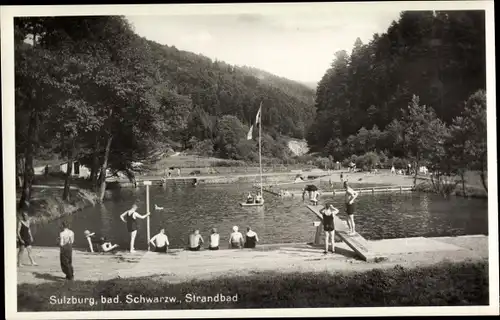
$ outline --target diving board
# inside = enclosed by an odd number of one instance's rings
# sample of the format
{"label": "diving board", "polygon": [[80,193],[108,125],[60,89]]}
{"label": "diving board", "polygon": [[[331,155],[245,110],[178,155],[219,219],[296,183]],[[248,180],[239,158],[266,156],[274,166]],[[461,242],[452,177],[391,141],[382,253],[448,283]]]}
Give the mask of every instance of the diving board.
{"label": "diving board", "polygon": [[[365,261],[371,261],[378,257],[375,252],[370,249],[370,245],[367,240],[358,234],[352,236],[348,234],[348,227],[346,222],[342,220],[337,216],[334,217],[335,229],[335,234],[339,236],[349,247]],[[307,205],[307,208],[315,214],[322,222],[322,216],[320,211],[324,206],[319,206]]]}

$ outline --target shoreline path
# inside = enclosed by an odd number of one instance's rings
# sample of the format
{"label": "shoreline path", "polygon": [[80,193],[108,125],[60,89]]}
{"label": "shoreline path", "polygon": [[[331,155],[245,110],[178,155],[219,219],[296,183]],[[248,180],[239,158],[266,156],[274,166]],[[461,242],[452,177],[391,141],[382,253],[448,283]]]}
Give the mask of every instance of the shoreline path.
{"label": "shoreline path", "polygon": [[[397,265],[404,267],[413,267],[430,265],[444,261],[459,262],[469,260],[488,260],[488,236],[482,235],[430,238],[420,237],[369,241],[371,249],[387,257],[385,260],[377,262],[366,262],[358,259],[353,251],[344,243],[336,243],[336,254],[323,255],[324,246],[314,246],[306,244],[284,244],[262,245],[256,249],[207,251],[193,252],[173,249],[171,254],[165,254],[142,251],[131,253],[121,251],[114,254],[97,254],[75,250],[73,254],[73,263],[75,271],[75,280],[89,281],[108,280],[115,278],[131,278],[148,276],[158,281],[176,283],[193,280],[209,279],[224,276],[238,276],[256,274],[269,271],[278,273],[293,272],[360,272],[376,269],[392,268]],[[55,247],[33,247],[33,252],[39,266],[24,266],[17,269],[17,283],[40,283],[64,280],[59,263],[59,249]]]}

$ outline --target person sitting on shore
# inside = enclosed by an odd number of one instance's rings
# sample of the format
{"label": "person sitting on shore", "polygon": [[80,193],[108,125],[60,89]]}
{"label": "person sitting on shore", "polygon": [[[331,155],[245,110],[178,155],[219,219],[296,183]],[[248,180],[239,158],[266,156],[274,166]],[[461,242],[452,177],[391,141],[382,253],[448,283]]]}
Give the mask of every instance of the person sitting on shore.
{"label": "person sitting on shore", "polygon": [[255,199],[255,203],[263,203],[263,201],[264,201],[261,193],[259,192],[261,191],[258,191],[256,196]]}
{"label": "person sitting on shore", "polygon": [[220,237],[218,233],[216,228],[213,228],[212,230],[212,234],[210,235],[209,242],[209,250],[219,250],[219,243]]}
{"label": "person sitting on shore", "polygon": [[95,233],[93,232],[88,231],[90,230],[86,230],[85,229],[84,234],[86,238],[87,242],[88,243],[90,252],[94,253],[94,246],[97,250],[98,249],[97,244],[94,239],[95,239]]}
{"label": "person sitting on shore", "polygon": [[240,249],[244,246],[244,242],[243,235],[238,231],[238,227],[236,226],[235,225],[232,229],[233,232],[230,234],[229,241],[229,248],[236,249]]}
{"label": "person sitting on shore", "polygon": [[159,232],[159,233],[154,236],[150,239],[150,243],[155,247],[155,252],[157,252],[168,253],[168,249],[169,243],[167,235],[165,233],[165,229],[160,227]]}
{"label": "person sitting on shore", "polygon": [[109,252],[115,249],[120,245],[116,244],[112,244],[106,237],[101,237],[100,240],[100,250],[103,252]]}
{"label": "person sitting on shore", "polygon": [[250,191],[247,197],[246,203],[249,204],[254,203],[254,199],[251,193]]}
{"label": "person sitting on shore", "polygon": [[257,233],[256,233],[249,227],[247,227],[247,230],[245,243],[244,247],[247,248],[254,248],[256,247],[256,243],[259,241]]}
{"label": "person sitting on shore", "polygon": [[189,250],[194,251],[199,251],[201,248],[204,241],[198,230],[194,230],[194,231],[189,237],[189,243],[190,245]]}

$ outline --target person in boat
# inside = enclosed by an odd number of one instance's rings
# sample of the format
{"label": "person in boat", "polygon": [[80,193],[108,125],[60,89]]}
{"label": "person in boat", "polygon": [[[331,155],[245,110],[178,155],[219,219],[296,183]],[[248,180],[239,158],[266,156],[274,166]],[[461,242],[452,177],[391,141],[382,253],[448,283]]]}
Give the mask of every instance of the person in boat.
{"label": "person in boat", "polygon": [[154,236],[150,239],[150,243],[155,247],[155,252],[169,253],[168,252],[169,241],[164,228],[159,228],[159,233]]}
{"label": "person in boat", "polygon": [[120,218],[122,221],[127,223],[127,229],[130,235],[130,251],[131,253],[135,252],[135,240],[137,233],[137,219],[144,219],[149,216],[150,213],[143,215],[140,214],[136,211],[138,207],[137,204],[133,204],[131,208],[120,215]]}
{"label": "person in boat", "polygon": [[116,244],[112,244],[105,236],[101,237],[99,242],[100,246],[100,250],[103,252],[109,252],[115,249],[120,245]]}
{"label": "person in boat", "polygon": [[198,251],[201,249],[202,245],[204,242],[203,238],[200,233],[199,230],[194,230],[194,231],[189,237],[189,243],[190,245],[189,250],[192,251]]}
{"label": "person in boat", "polygon": [[31,251],[33,241],[33,237],[31,231],[30,225],[30,221],[27,210],[23,209],[18,223],[17,230],[17,243],[19,248],[18,252],[18,256],[17,267],[22,266],[21,259],[25,248],[29,258],[31,262],[31,265],[36,266],[37,264],[34,259],[32,255],[32,249]]}
{"label": "person in boat", "polygon": [[332,252],[333,254],[335,251],[335,231],[334,218],[338,213],[340,211],[331,204],[325,204],[324,208],[321,209],[320,212],[322,216],[323,223],[325,235],[325,248],[324,255],[328,252],[330,242],[331,242]]}
{"label": "person in boat", "polygon": [[236,249],[240,249],[244,246],[244,242],[243,235],[238,231],[238,227],[237,226],[233,226],[232,231],[234,231],[230,234],[229,241],[229,248]]}
{"label": "person in boat", "polygon": [[246,203],[249,204],[255,203],[254,202],[254,198],[251,193],[250,191],[247,197]]}
{"label": "person in boat", "polygon": [[349,229],[349,235],[355,235],[356,233],[355,229],[354,216],[354,201],[357,197],[359,193],[351,188],[346,180],[344,183],[344,187],[346,191],[345,195],[346,211],[348,217],[347,222]]}
{"label": "person in boat", "polygon": [[256,247],[256,243],[259,241],[257,233],[256,233],[249,227],[247,227],[247,231],[246,236],[244,247],[247,248],[254,248]]}
{"label": "person in boat", "polygon": [[219,243],[220,237],[218,233],[216,228],[213,228],[209,240],[209,250],[219,250]]}
{"label": "person in boat", "polygon": [[255,203],[260,204],[258,203],[263,203],[264,201],[262,195],[260,191],[258,191],[256,196],[255,199]]}
{"label": "person in boat", "polygon": [[89,246],[89,248],[90,252],[94,252],[94,248],[95,244],[94,242],[95,232],[91,232],[88,230],[86,230],[82,233],[85,235],[85,239],[86,239]]}

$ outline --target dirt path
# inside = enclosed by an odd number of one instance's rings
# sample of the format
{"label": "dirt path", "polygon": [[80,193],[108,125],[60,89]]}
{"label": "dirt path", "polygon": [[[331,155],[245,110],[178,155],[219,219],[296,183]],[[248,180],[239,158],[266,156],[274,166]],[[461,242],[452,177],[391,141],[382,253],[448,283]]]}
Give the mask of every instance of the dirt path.
{"label": "dirt path", "polygon": [[[255,250],[227,250],[194,252],[175,250],[169,254],[162,254],[150,252],[138,252],[134,254],[123,252],[115,254],[95,254],[78,251],[74,252],[74,260],[75,278],[79,280],[107,280],[119,277],[126,278],[149,276],[161,281],[180,282],[196,279],[208,279],[221,276],[239,276],[269,271],[282,272],[316,272],[320,271],[337,272],[356,272],[369,270],[375,268],[391,268],[397,265],[411,267],[433,264],[442,261],[464,261],[470,259],[488,259],[488,236],[465,236],[460,237],[390,239],[370,242],[371,249],[386,257],[386,260],[376,263],[367,263],[356,258],[354,253],[344,243],[338,243],[336,253],[323,254],[323,248],[310,246],[305,244],[289,244],[262,246]],[[51,281],[64,281],[59,264],[59,252],[57,248],[35,247],[33,250],[39,266],[25,266],[18,268],[17,283],[41,283]]]}

